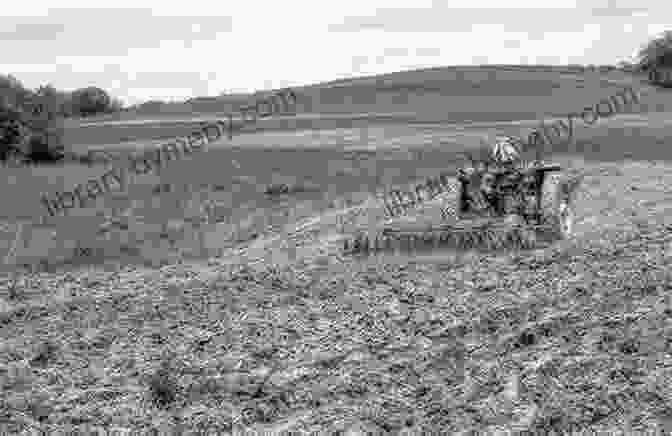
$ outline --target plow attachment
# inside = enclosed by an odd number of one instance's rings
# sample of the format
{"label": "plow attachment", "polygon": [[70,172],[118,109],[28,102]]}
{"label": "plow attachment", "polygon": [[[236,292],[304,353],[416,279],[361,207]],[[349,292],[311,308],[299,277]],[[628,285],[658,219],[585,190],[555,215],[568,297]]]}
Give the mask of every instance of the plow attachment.
{"label": "plow attachment", "polygon": [[[557,240],[571,237],[574,217],[573,200],[583,176],[562,174],[562,168],[556,165],[537,165],[526,167],[496,167],[480,169],[468,168],[460,170],[457,177],[444,180],[445,188],[443,194],[404,217],[395,217],[384,223],[375,231],[357,231],[343,242],[344,254],[363,254],[387,251],[408,252],[443,249],[454,250],[475,250],[526,249],[537,248]],[[435,209],[441,210],[440,217],[436,214]]]}
{"label": "plow attachment", "polygon": [[506,249],[529,249],[537,247],[541,244],[559,238],[556,226],[549,224],[540,224],[532,225],[524,223],[492,222],[483,222],[479,223],[467,222],[458,224],[414,228],[408,225],[401,228],[386,228],[373,237],[361,233],[345,240],[343,246],[344,254],[371,254],[379,252],[390,252],[411,253],[423,251],[435,251],[443,249],[452,250],[481,250],[488,251]]}

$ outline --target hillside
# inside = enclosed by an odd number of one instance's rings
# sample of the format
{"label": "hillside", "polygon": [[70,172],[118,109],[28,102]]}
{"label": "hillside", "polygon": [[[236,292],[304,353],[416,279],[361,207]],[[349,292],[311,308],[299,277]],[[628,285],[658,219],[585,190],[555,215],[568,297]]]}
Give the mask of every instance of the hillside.
{"label": "hillside", "polygon": [[[281,253],[286,238],[261,240],[248,248],[206,262],[167,266],[159,269],[132,268],[109,272],[98,270],[33,275],[20,281],[21,300],[6,307],[2,315],[4,405],[9,422],[56,427],[70,422],[139,429],[163,425],[227,431],[236,421],[262,429],[338,430],[362,420],[394,435],[404,428],[418,432],[440,429],[452,435],[468,430],[523,429],[546,433],[552,430],[636,431],[667,424],[672,401],[670,394],[670,252],[669,165],[633,163],[604,165],[575,161],[587,174],[586,188],[578,201],[581,222],[578,239],[543,250],[499,255],[435,253],[357,259],[328,256],[330,224],[319,220],[292,238],[299,247],[294,261]],[[178,395],[165,406],[152,402],[151,386],[158,383]],[[166,364],[163,379],[151,379]],[[267,252],[265,262],[252,261]]]}
{"label": "hillside", "polygon": [[[0,287],[0,433],[29,434],[29,428],[52,432],[67,425],[115,427],[152,435],[149,429],[178,429],[239,435],[243,428],[279,435],[282,430],[362,435],[361,425],[378,435],[426,434],[431,431],[460,436],[508,431],[548,434],[588,430],[626,436],[656,429],[672,432],[672,274],[672,149],[666,145],[671,134],[667,92],[643,85],[642,103],[629,114],[577,127],[575,141],[547,152],[545,158],[585,177],[576,201],[576,234],[568,240],[524,251],[460,252],[432,244],[367,256],[344,256],[340,248],[353,227],[379,229],[381,204],[374,196],[392,187],[407,187],[460,165],[459,153],[477,146],[484,135],[521,133],[531,126],[510,120],[578,110],[614,93],[619,78],[584,77],[557,71],[518,71],[511,66],[426,70],[327,84],[304,92],[310,96],[303,111],[402,111],[411,115],[354,120],[338,117],[280,122],[211,146],[208,151],[132,181],[124,190],[44,224],[38,232],[56,230],[59,238],[47,249],[31,240]],[[7,169],[0,192],[8,226],[39,213],[39,192],[68,189],[102,173],[107,166]],[[101,213],[117,210],[121,225],[109,239],[95,239]],[[109,139],[109,149],[127,153],[145,146],[149,129],[123,131],[136,140],[120,144]],[[75,241],[104,249],[105,256],[68,258]],[[102,125],[80,136],[119,138],[121,127]],[[409,219],[425,220],[442,203],[441,197],[409,214]],[[186,224],[206,204],[214,205],[211,223]],[[264,195],[266,186],[281,182],[296,188],[281,196]],[[162,234],[161,225],[169,221],[183,224],[168,237]],[[458,123],[469,115],[478,124]],[[54,264],[39,268],[40,257]],[[12,240],[4,238],[3,256]]]}
{"label": "hillside", "polygon": [[[352,79],[335,84],[321,84],[292,88],[298,94],[297,118],[289,117],[263,119],[253,127],[245,128],[247,132],[264,131],[359,127],[372,123],[448,123],[471,121],[501,121],[542,119],[578,111],[618,92],[630,82],[639,87],[641,78],[618,72],[603,74],[597,72],[573,73],[565,70],[503,67],[451,67],[393,73],[374,78]],[[192,105],[172,105],[169,112],[137,114],[129,113],[99,119],[103,121],[131,121],[135,124],[121,125],[96,125],[94,120],[67,120],[66,143],[76,145],[105,145],[119,142],[169,138],[188,132],[198,124],[198,120],[217,118],[236,111],[237,106],[254,102],[254,96],[236,101],[224,99],[207,102],[199,107]],[[670,111],[669,99],[664,91],[657,90],[640,110],[647,112]],[[365,117],[350,117],[350,114],[369,114]],[[154,120],[137,125],[143,119]],[[86,127],[76,127],[84,122]]]}

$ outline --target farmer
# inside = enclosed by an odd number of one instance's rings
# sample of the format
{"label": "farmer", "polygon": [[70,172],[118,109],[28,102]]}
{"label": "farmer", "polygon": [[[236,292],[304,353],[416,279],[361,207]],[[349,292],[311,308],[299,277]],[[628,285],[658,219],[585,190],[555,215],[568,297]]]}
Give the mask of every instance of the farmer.
{"label": "farmer", "polygon": [[[494,163],[495,167],[502,167],[508,170],[513,169],[520,160],[520,153],[516,143],[520,142],[515,138],[504,136],[499,136],[495,138],[494,144],[490,148],[490,160]],[[486,204],[489,206],[487,208],[492,214],[500,208],[499,204],[500,199],[496,190],[496,183],[497,175],[493,172],[486,170],[481,177],[480,189]]]}
{"label": "farmer", "polygon": [[520,140],[507,136],[497,136],[495,142],[491,148],[491,158],[497,163],[506,166],[511,166],[520,160]]}

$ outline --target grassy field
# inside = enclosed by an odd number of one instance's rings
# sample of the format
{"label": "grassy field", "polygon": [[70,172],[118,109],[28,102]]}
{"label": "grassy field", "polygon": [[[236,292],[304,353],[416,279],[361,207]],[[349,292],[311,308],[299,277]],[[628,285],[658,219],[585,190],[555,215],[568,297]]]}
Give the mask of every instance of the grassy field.
{"label": "grassy field", "polygon": [[[578,110],[616,92],[616,86],[597,77],[586,78],[584,90],[576,75],[555,71],[508,71],[485,68],[446,76],[446,71],[414,72],[321,86],[301,113],[417,112],[417,117],[369,122],[332,118],[313,122],[315,129],[259,123],[258,131],[214,144],[205,152],[167,166],[159,175],[138,176],[126,189],[68,217],[47,220],[33,230],[34,237],[13,263],[35,263],[47,255],[54,267],[5,277],[0,299],[0,385],[0,423],[11,435],[31,426],[46,428],[82,424],[140,429],[171,427],[228,431],[243,425],[261,430],[344,431],[357,423],[386,435],[434,430],[463,435],[490,430],[527,430],[541,434],[589,429],[624,434],[655,427],[672,430],[670,262],[672,258],[672,153],[665,143],[672,130],[666,123],[666,94],[647,88],[641,116],[600,121],[594,126],[577,128],[575,143],[548,151],[546,157],[586,175],[577,203],[577,237],[542,249],[497,254],[438,252],[378,255],[362,258],[338,256],[338,218],[354,214],[353,207],[389,185],[405,185],[460,165],[459,152],[476,147],[482,134],[516,134],[526,129],[521,125],[453,126],[442,121],[534,119]],[[3,169],[8,180],[0,189],[8,224],[40,216],[39,192],[65,190],[101,174],[106,168],[73,165],[63,168]],[[105,125],[95,135],[70,127],[84,149],[90,135],[121,155],[155,141],[146,126],[127,128],[128,143],[118,145],[120,131]],[[115,230],[108,241],[94,234],[113,210],[128,211],[126,230]],[[69,260],[76,242],[105,250],[101,257]],[[263,193],[271,183],[287,183],[296,191],[272,198]],[[205,203],[212,204],[208,223],[187,226],[185,218],[202,216]],[[40,243],[54,229],[59,233],[47,252]],[[9,250],[13,235],[7,230],[2,255]]]}
{"label": "grassy field", "polygon": [[[377,123],[407,124],[421,122],[501,121],[527,119],[540,119],[551,116],[559,116],[578,111],[618,92],[624,85],[633,81],[633,77],[616,72],[604,74],[590,72],[578,74],[559,71],[501,68],[456,67],[395,73],[371,79],[359,79],[331,85],[326,84],[292,88],[298,95],[297,110],[298,115],[321,114],[326,118],[319,120],[288,117],[280,119],[268,118],[245,130],[254,131],[346,128],[367,125],[360,120],[344,118],[331,118],[327,115],[344,115],[364,113],[378,114],[401,113],[401,117],[373,117]],[[141,125],[93,126],[68,129],[65,142],[69,144],[91,146],[138,140],[170,138],[190,130],[197,122],[176,122],[196,118],[222,117],[236,111],[237,106],[254,101],[254,95],[245,100],[213,102],[200,108],[189,105],[175,105],[175,109],[168,112],[143,114],[125,113],[105,117],[101,120],[134,121],[149,119],[155,121]],[[643,112],[662,111],[670,104],[665,92],[657,92],[638,109]],[[66,120],[66,126],[74,127],[92,120]],[[636,84],[642,79],[635,77]]]}

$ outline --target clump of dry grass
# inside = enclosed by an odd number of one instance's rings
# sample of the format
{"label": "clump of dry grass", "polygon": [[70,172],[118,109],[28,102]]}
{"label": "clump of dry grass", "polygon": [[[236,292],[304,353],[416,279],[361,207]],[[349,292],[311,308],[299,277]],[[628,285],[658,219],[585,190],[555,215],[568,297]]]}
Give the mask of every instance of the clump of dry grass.
{"label": "clump of dry grass", "polygon": [[148,387],[148,391],[151,402],[161,409],[165,409],[175,404],[180,393],[180,386],[176,374],[176,370],[173,365],[170,358],[167,357],[162,360],[158,369],[148,377],[147,383]]}

